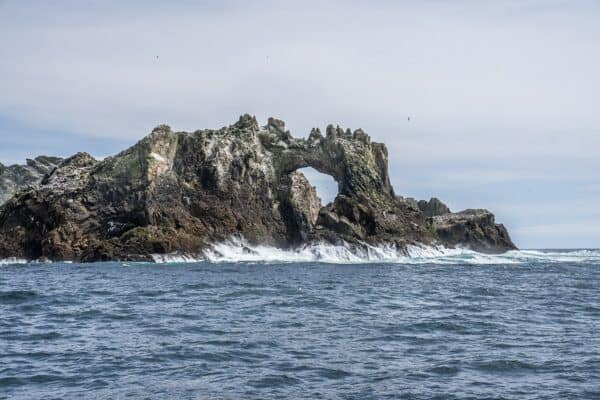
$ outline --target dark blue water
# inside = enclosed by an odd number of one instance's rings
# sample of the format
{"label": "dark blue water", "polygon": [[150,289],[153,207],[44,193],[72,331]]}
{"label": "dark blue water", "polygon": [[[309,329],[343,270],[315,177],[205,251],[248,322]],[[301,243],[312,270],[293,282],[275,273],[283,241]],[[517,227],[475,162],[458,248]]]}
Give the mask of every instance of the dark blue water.
{"label": "dark blue water", "polygon": [[160,399],[280,399],[375,399],[392,398],[421,399],[600,399],[600,263],[539,263],[532,264],[500,265],[412,265],[386,264],[341,265],[311,263],[263,264],[258,263],[157,265],[112,263],[84,265],[54,264],[8,265],[0,267],[0,399]]}

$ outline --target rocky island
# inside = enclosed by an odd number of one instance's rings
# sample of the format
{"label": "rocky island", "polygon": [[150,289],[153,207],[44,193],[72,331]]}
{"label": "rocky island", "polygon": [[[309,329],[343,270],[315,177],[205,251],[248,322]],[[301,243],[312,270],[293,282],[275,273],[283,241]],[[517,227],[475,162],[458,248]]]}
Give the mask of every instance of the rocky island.
{"label": "rocky island", "polygon": [[[203,250],[238,234],[249,242],[291,249],[316,243],[347,244],[358,248],[375,245],[393,246],[402,254],[409,245],[459,246],[482,252],[495,253],[516,249],[504,226],[496,223],[491,212],[481,209],[452,213],[440,200],[418,201],[396,195],[390,183],[386,145],[372,141],[361,129],[352,131],[329,125],[324,134],[314,128],[306,139],[293,138],[282,120],[270,118],[266,126],[259,126],[255,118],[245,114],[233,125],[216,130],[199,130],[192,133],[172,131],[169,126],[161,125],[132,147],[100,162],[86,153],[79,153],[65,159],[42,157],[29,161],[27,166],[0,167],[0,258],[15,258],[84,261],[124,260],[151,261],[153,254],[182,254],[201,255]],[[331,204],[323,205],[312,186],[298,169],[309,166],[333,177],[338,184],[338,195]]]}

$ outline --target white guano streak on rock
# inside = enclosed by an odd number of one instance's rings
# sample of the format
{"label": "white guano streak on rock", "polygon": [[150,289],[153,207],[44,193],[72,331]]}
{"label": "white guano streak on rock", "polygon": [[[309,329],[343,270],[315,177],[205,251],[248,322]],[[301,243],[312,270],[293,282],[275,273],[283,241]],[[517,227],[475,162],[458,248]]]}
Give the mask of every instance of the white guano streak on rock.
{"label": "white guano streak on rock", "polygon": [[151,154],[150,152],[150,156],[155,159],[155,160],[163,163],[167,163],[167,160],[165,158],[158,154],[154,152],[152,152]]}

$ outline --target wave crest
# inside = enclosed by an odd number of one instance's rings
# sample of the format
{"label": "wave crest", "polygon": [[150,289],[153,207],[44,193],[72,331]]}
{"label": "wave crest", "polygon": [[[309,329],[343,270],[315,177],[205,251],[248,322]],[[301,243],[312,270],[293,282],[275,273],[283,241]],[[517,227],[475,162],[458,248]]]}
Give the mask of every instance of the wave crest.
{"label": "wave crest", "polygon": [[5,265],[24,264],[28,263],[28,261],[24,259],[14,258],[7,258],[5,259],[0,259],[0,266]]}
{"label": "wave crest", "polygon": [[153,255],[154,261],[160,263],[181,263],[205,261],[216,263],[229,262],[314,262],[342,264],[371,263],[427,264],[471,264],[475,265],[488,264],[561,263],[577,263],[600,262],[600,250],[521,250],[511,251],[501,254],[485,254],[462,248],[446,248],[442,246],[427,246],[411,245],[404,250],[392,245],[383,245],[375,246],[364,243],[359,246],[347,243],[336,245],[321,243],[307,245],[296,249],[282,249],[270,246],[252,245],[242,238],[234,237],[224,242],[218,243],[196,256],[180,254]]}

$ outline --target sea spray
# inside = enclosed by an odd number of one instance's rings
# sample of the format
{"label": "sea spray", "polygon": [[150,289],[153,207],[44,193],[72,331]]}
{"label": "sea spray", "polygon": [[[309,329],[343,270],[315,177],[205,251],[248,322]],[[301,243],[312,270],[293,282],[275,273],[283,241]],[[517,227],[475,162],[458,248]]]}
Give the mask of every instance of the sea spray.
{"label": "sea spray", "polygon": [[312,262],[343,264],[382,263],[415,264],[459,264],[480,265],[538,263],[581,262],[600,262],[600,250],[577,250],[555,251],[530,250],[510,251],[500,254],[485,254],[462,248],[448,248],[441,246],[410,245],[403,249],[390,245],[375,246],[365,243],[357,244],[343,243],[335,245],[324,243],[316,243],[293,249],[283,249],[271,246],[250,244],[243,238],[237,236],[216,244],[196,255],[184,254],[156,254],[152,256],[156,263],[184,263],[206,261],[214,263],[229,262],[260,262],[269,263],[280,262],[289,263]]}

